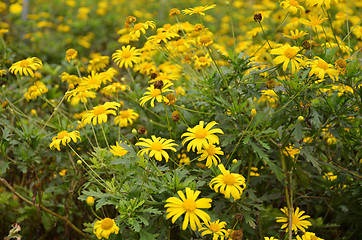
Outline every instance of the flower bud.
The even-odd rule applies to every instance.
[[[180,113],[178,111],[174,111],[174,113],[173,111],[171,117],[174,122],[175,122],[179,121],[180,117]]]
[[[254,16],[254,21],[257,22],[261,22],[262,18],[262,14],[260,13],[255,13]]]
[[[77,162],[78,165],[81,165],[82,163],[81,159],[80,161],[79,159]]]
[[[137,135],[138,132],[137,131],[134,127],[132,130],[132,134],[135,135]]]
[[[304,117],[303,116],[299,116],[298,119],[299,122],[304,121]]]
[[[237,159],[233,159],[232,162],[233,164],[237,164],[238,160]]]
[[[254,117],[255,117],[257,113],[256,109],[252,109],[251,111],[251,115]]]
[[[94,204],[94,198],[92,196],[88,196],[86,200],[88,206],[92,207]]]

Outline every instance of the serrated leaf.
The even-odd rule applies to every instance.
[[[6,171],[9,167],[9,162],[0,161],[0,176],[3,176],[6,172]]]
[[[293,134],[296,141],[298,141],[303,138],[304,138],[304,135],[301,123],[299,122],[295,125],[294,129]]]
[[[302,148],[301,151],[301,153],[305,155],[307,161],[312,163],[312,164],[319,172],[320,173],[322,172],[322,168],[321,170],[320,165],[313,156],[306,151]]]
[[[159,215],[162,214],[162,211],[159,210],[151,207],[149,208],[143,209],[142,211],[143,213],[147,213]]]
[[[141,229],[139,232],[140,236],[140,240],[156,240],[156,237],[159,235],[157,234],[152,234],[148,232],[144,229]]]

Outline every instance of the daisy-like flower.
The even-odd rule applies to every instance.
[[[141,35],[141,34],[145,34],[147,29],[150,28],[155,29],[156,27],[156,25],[154,21],[147,21],[144,23],[140,22],[140,23],[135,24],[133,28],[129,34],[131,40],[133,41],[137,41]]]
[[[198,38],[198,43],[200,46],[204,46],[207,47],[211,45],[212,43],[213,45],[213,41],[211,37],[212,36],[206,35],[204,35]]]
[[[197,154],[203,154],[199,157],[198,161],[202,161],[206,159],[206,163],[205,165],[209,168],[211,168],[213,162],[216,167],[219,164],[220,160],[219,156],[216,155],[224,155],[224,152],[220,150],[222,149],[219,147],[214,146],[216,145],[210,144],[206,147],[202,147],[204,148],[197,152]]]
[[[16,75],[18,72],[22,77],[22,75],[34,77],[34,72],[42,67],[42,61],[36,57],[29,57],[29,58],[19,61],[13,64],[12,65],[9,69],[11,73]]]
[[[129,152],[130,151],[125,150],[122,146],[121,147],[117,141],[116,144],[117,145],[111,145],[110,148],[111,148],[110,151],[114,156],[123,156]],[[120,143],[122,143],[121,141]]]
[[[157,81],[161,81],[166,84],[167,83],[174,81],[178,79],[179,79],[179,75],[174,73],[170,73],[160,72],[155,79],[152,79],[148,82],[151,83]]]
[[[264,240],[279,240],[277,238],[271,237],[264,237]]]
[[[28,101],[32,100],[30,99],[35,99],[39,96],[48,92],[48,88],[42,82],[38,81],[36,81],[31,87],[30,86],[28,90],[24,95],[25,99]]]
[[[307,7],[317,6],[318,7],[322,7],[320,6],[325,5],[326,9],[329,9],[330,7],[331,2],[333,1],[334,3],[338,3],[338,0],[305,0],[305,3]]]
[[[269,89],[267,90],[261,90],[262,94],[263,95],[259,98],[258,103],[262,102],[262,103],[266,102],[270,104],[273,108],[274,107],[276,106],[276,102],[279,101],[278,96],[274,90]]]
[[[105,218],[101,220],[99,220],[95,223],[93,232],[97,237],[99,239],[103,238],[108,239],[110,235],[110,234],[115,233],[113,234],[118,234],[119,230],[119,227],[116,225],[114,220],[110,218]]]
[[[135,63],[137,63],[140,61],[140,57],[139,57],[141,54],[139,50],[134,47],[132,47],[129,45],[127,46],[122,46],[122,48],[121,50],[117,50],[115,51],[117,52],[113,53],[112,58],[121,69],[124,65],[126,67],[124,68],[133,67],[134,62]]]
[[[138,155],[144,155],[145,153],[149,155],[149,157],[153,157],[154,156],[156,160],[161,161],[162,161],[162,158],[165,158],[165,161],[168,162],[169,156],[167,152],[164,150],[171,150],[175,152],[176,152],[175,146],[179,146],[175,143],[172,143],[175,141],[172,139],[167,139],[159,137],[157,137],[153,135],[152,134],[151,139],[141,138],[139,140],[144,142],[139,142],[134,145],[139,146],[147,147],[138,152]]]
[[[308,17],[309,20],[305,19],[300,19],[300,23],[301,23],[308,26],[313,27],[313,28],[316,27],[320,26],[324,21],[328,19],[328,18],[320,16],[322,15],[313,14],[309,14]]]
[[[163,43],[167,44],[166,43],[173,38],[178,37],[180,36],[177,33],[173,32],[166,31],[164,30],[159,30],[158,28],[157,34],[149,37],[149,41],[155,43],[159,44]]]
[[[71,48],[72,49],[68,49],[66,52],[66,58],[69,63],[71,61],[69,60],[75,59],[78,55],[78,53],[75,49]]]
[[[299,31],[297,28],[295,31],[291,30],[290,33],[290,35],[284,34],[283,32],[283,36],[288,38],[293,39],[295,40],[300,38],[308,34],[308,32],[307,31],[303,32],[305,31]]]
[[[89,62],[87,70],[89,72],[95,71],[97,72],[106,68],[106,67],[109,63],[109,56],[103,56],[98,54],[94,56]]]
[[[274,49],[272,49],[270,53],[273,55],[279,55],[272,61],[276,64],[280,64],[283,63],[283,71],[286,71],[287,68],[290,62],[291,65],[291,72],[293,73],[300,70],[300,64],[304,66],[305,63],[301,54],[298,54],[299,48],[300,47],[292,47],[288,44],[284,44],[284,45],[278,48]]]
[[[296,157],[294,156],[300,153],[300,149],[296,148],[294,148],[294,144],[290,144],[289,146],[284,148],[283,153],[284,155],[289,156],[294,159]]]
[[[197,150],[197,151],[201,151],[202,147],[207,148],[209,147],[209,144],[219,144],[219,138],[214,134],[217,133],[224,134],[222,130],[218,128],[210,129],[217,124],[215,121],[213,121],[209,123],[204,127],[204,121],[200,121],[199,124],[192,128],[189,127],[186,132],[181,135],[181,138],[186,137],[182,142],[184,146],[186,142],[190,141],[187,146],[187,151],[190,151],[191,148],[193,152],[194,151]]]
[[[96,93],[89,89],[88,87],[84,86],[79,86],[73,90],[69,90],[65,93],[65,97],[69,103],[70,100],[72,106],[78,105],[80,103],[78,102],[87,103],[87,98],[96,98]]]
[[[309,76],[312,76],[314,73],[322,82],[324,79],[326,74],[330,76],[331,79],[333,79],[333,81],[338,80],[338,76],[339,74],[338,70],[334,69],[332,64],[329,64],[327,63],[322,59],[318,57],[315,57],[314,59],[308,62],[308,64],[311,68],[311,71],[309,72]]]
[[[283,9],[288,10],[289,13],[296,14],[298,11],[298,9],[300,13],[304,13],[305,11],[304,7],[300,5],[298,1],[296,0],[285,0],[280,3],[280,5]]]
[[[234,200],[236,200],[240,198],[242,193],[246,186],[245,182],[245,178],[242,175],[234,173],[230,173],[230,171],[225,169],[224,165],[219,163],[218,168],[220,169],[221,173],[210,181],[209,186],[212,189],[217,193],[220,189],[220,193],[224,194],[225,198],[230,198],[230,194],[232,196]]]
[[[311,232],[305,232],[302,237],[298,236],[297,235],[297,240],[325,240],[321,238],[320,238],[315,235],[315,233]]]
[[[197,14],[201,15],[205,15],[204,11],[211,9],[216,7],[216,5],[214,4],[209,6],[208,5],[195,7],[196,8],[190,8],[182,10],[183,14],[186,15],[186,14],[190,15]]]
[[[128,110],[120,111],[118,116],[115,117],[114,121],[116,125],[120,124],[120,127],[126,127],[129,125],[133,124],[133,121],[137,120],[139,116],[139,114],[133,111],[135,110],[132,109],[126,109]]]
[[[304,211],[300,211],[298,206],[294,212],[293,211],[292,218],[292,231],[294,231],[296,235],[298,229],[302,231],[303,233],[309,226],[313,225],[308,221],[304,219],[310,218],[310,216],[306,215],[302,215],[306,212]],[[286,229],[285,231],[288,232],[288,225],[289,225],[288,221],[289,217],[288,209],[289,208],[285,207],[280,210],[288,217],[276,217],[276,222],[279,222],[284,223],[281,227],[281,229],[287,228]]]
[[[66,81],[68,83],[69,87],[69,89],[74,89],[75,86],[80,84],[81,80],[82,79],[75,75],[70,75],[69,73],[65,72],[64,72],[59,76],[61,77],[61,81],[64,82]]]
[[[221,240],[223,240],[225,235],[226,237],[228,234],[227,230],[225,229],[226,223],[227,222],[222,221],[221,223],[219,219],[217,221],[211,222],[205,222],[205,227],[201,227],[199,230],[199,231],[203,231],[200,236],[204,236],[208,234],[212,234],[213,236],[212,240],[218,240],[220,236]]]
[[[196,226],[201,229],[201,224],[200,219],[205,223],[210,221],[210,217],[207,213],[199,209],[207,209],[211,207],[212,199],[208,198],[203,198],[196,200],[201,192],[199,191],[194,191],[187,187],[186,188],[186,197],[182,191],[177,192],[180,198],[175,197],[171,197],[166,200],[167,204],[163,207],[167,208],[166,212],[168,213],[166,219],[172,218],[172,223],[174,223],[181,215],[185,213],[184,221],[183,222],[182,229],[185,230],[190,222],[190,226],[193,231],[196,231]]]
[[[149,75],[154,72],[156,72],[156,67],[154,63],[153,62],[149,62],[146,61],[142,62],[138,63],[140,64],[135,65],[135,68],[134,66],[133,71],[138,72],[142,73],[140,74],[145,74]]]
[[[212,61],[209,57],[209,54],[204,55],[206,56],[201,56],[199,57],[195,56],[195,67],[198,69],[200,69],[204,67],[210,66]]]
[[[55,148],[59,151],[60,151],[60,144],[62,143],[63,146],[66,146],[71,140],[76,143],[78,138],[81,140],[79,131],[66,132],[65,130],[58,133],[57,136],[52,138],[52,142],[49,146],[51,150]]]
[[[82,119],[82,123],[87,124],[93,123],[93,125],[99,124],[106,123],[108,119],[107,115],[109,114],[116,115],[116,111],[115,111],[119,106],[120,108],[120,104],[116,102],[107,102],[102,105],[99,105],[93,108],[94,109],[87,112],[87,113],[83,115]]]
[[[101,89],[100,92],[105,95],[112,96],[113,96],[114,93],[118,93],[120,91],[125,91],[130,90],[130,87],[127,85],[122,84],[118,82],[116,82]]]
[[[161,89],[155,88],[153,84],[148,87],[147,89],[148,91],[144,93],[143,97],[141,97],[139,101],[141,106],[145,106],[143,105],[150,100],[151,100],[151,107],[154,107],[154,103],[156,99],[157,101],[158,102],[163,102],[167,103],[168,101],[168,99],[161,93],[172,92],[174,91],[168,88],[174,85],[171,83],[166,83]]]

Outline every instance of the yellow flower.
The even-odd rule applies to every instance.
[[[67,169],[62,169],[59,173],[60,176],[65,176],[67,172]]]
[[[198,38],[198,43],[200,46],[204,46],[206,47],[210,46],[213,42],[212,38],[210,38],[212,37],[208,35],[204,35]]]
[[[114,220],[109,218],[104,218],[104,219],[97,221],[94,226],[94,233],[97,237],[99,239],[103,238],[108,239],[110,234],[114,233],[118,235],[119,229],[120,228],[116,225]]]
[[[69,89],[75,89],[73,88],[81,82],[81,78],[77,77],[79,76],[73,75],[68,74],[70,73],[64,72],[60,75],[62,82],[66,82],[65,81],[69,84]]]
[[[213,8],[217,6],[214,4],[209,6],[208,5],[195,7],[196,8],[191,8],[183,10],[182,11],[186,16],[186,14],[190,15],[197,14],[201,15],[205,15],[204,12],[205,11]]]
[[[302,231],[303,232],[305,232],[305,229],[312,225],[309,221],[305,220],[306,219],[310,217],[311,216],[305,215],[304,216],[302,215],[306,212],[304,211],[299,211],[299,207],[297,207],[295,211],[292,214],[292,231],[294,231],[296,235],[298,229]],[[289,208],[285,207],[280,210],[288,217],[276,217],[276,222],[280,222],[284,223],[281,227],[281,229],[287,228],[286,229],[285,231],[288,232],[288,222],[289,216],[288,209]]]
[[[70,101],[72,106],[80,104],[79,103],[80,100],[83,103],[87,103],[87,98],[96,98],[96,93],[90,90],[88,87],[84,86],[78,86],[76,89],[68,91],[65,94],[65,96],[68,102]]]
[[[326,18],[316,14],[309,14],[308,17],[309,20],[305,19],[300,19],[300,23],[304,24],[305,25],[313,27],[313,28],[321,25],[324,21],[328,19],[329,18]]]
[[[289,146],[284,148],[283,153],[284,155],[289,156],[294,159],[296,157],[294,156],[300,153],[300,151],[298,148],[294,148],[294,144],[290,144]]]
[[[177,192],[180,198],[175,197],[171,197],[166,200],[167,204],[165,206],[167,214],[166,219],[172,218],[172,223],[174,223],[181,215],[185,213],[184,221],[183,222],[182,229],[185,230],[190,222],[191,230],[196,231],[196,227],[201,228],[200,218],[205,222],[210,222],[210,216],[205,212],[199,209],[207,209],[211,207],[212,199],[207,198],[203,198],[196,200],[201,192],[199,191],[194,191],[187,187],[186,188],[186,197],[182,191]]]
[[[258,103],[263,102],[261,103],[268,102],[272,107],[276,107],[276,103],[279,99],[278,100],[278,96],[274,90],[261,90],[262,94],[263,95],[259,98]]]
[[[169,15],[170,17],[178,15],[181,13],[179,9],[175,8],[174,8],[170,10]]]
[[[210,181],[209,186],[212,189],[216,192],[218,192],[220,188],[220,193],[224,194],[225,198],[230,198],[230,194],[232,196],[234,200],[236,200],[240,198],[242,193],[246,186],[245,183],[245,179],[242,175],[234,173],[230,173],[230,171],[225,169],[224,165],[219,163],[218,168],[220,169],[221,173]]]
[[[142,34],[140,33],[145,34],[147,29],[150,28],[155,29],[156,27],[156,25],[154,21],[147,21],[144,23],[140,22],[140,23],[135,24],[132,30],[129,34],[131,41],[137,41],[141,35]]]
[[[110,152],[115,156],[123,156],[129,152],[126,150],[121,146],[120,146],[118,142],[116,142],[116,145],[111,145],[110,148],[111,146]],[[121,141],[120,143],[122,143]]]
[[[264,237],[264,240],[279,240],[273,237]]]
[[[106,68],[106,67],[109,63],[109,57],[107,56],[103,56],[96,54],[89,62],[89,64],[87,70],[88,72],[95,71],[97,72]]]
[[[326,9],[329,9],[330,7],[331,1],[336,2],[334,3],[338,3],[338,0],[305,0],[305,3],[307,7],[311,7],[316,6],[320,8],[323,5],[325,5]]]
[[[116,102],[107,102],[102,105],[99,105],[93,108],[94,109],[87,112],[87,113],[83,115],[82,119],[82,123],[87,124],[93,123],[93,125],[99,124],[106,123],[108,119],[107,114],[117,115],[115,110],[119,107],[120,107],[120,104]]]
[[[155,99],[159,102],[163,102],[167,103],[168,101],[168,99],[161,93],[169,92],[173,92],[173,90],[169,89],[168,88],[174,85],[171,83],[166,83],[161,89],[157,88],[155,88],[153,84],[148,87],[147,89],[148,91],[144,93],[143,97],[140,98],[140,105],[143,106],[147,101],[151,100],[151,107],[154,107],[154,103]]]
[[[298,11],[298,9],[300,13],[304,13],[305,11],[303,7],[304,6],[301,6],[297,0],[285,0],[280,3],[280,6],[284,9],[288,10],[289,13],[296,14]]]
[[[35,85],[30,86],[28,90],[24,95],[25,99],[28,101],[32,100],[30,99],[35,99],[39,96],[48,92],[48,88],[42,82],[38,81],[37,81],[33,84]]]
[[[124,85],[118,82],[116,82],[109,85],[100,90],[101,93],[105,95],[112,96],[113,96],[113,93],[116,93],[120,91],[125,91],[130,89],[131,88],[127,85]]]
[[[58,133],[57,136],[52,138],[52,142],[49,146],[51,150],[55,147],[59,152],[60,150],[60,144],[61,142],[63,146],[66,146],[71,140],[76,143],[78,138],[81,140],[79,131],[66,132],[65,130]]]
[[[9,69],[11,73],[15,74],[19,73],[20,75],[24,75],[26,76],[31,75],[29,76],[34,77],[34,72],[42,67],[42,61],[39,59],[35,57],[29,57],[29,58],[19,61],[13,64],[12,65]]]
[[[285,34],[283,33],[284,36],[288,38],[293,39],[295,40],[300,38],[308,34],[308,32],[307,31],[303,32],[305,31],[299,31],[297,28],[295,31],[291,30],[290,33],[290,35]]]
[[[212,164],[213,162],[216,167],[219,164],[220,160],[219,156],[216,155],[224,155],[224,152],[220,150],[222,149],[219,147],[214,146],[216,145],[210,144],[206,147],[202,147],[204,148],[197,152],[197,154],[203,154],[199,157],[198,161],[201,161],[206,159],[206,163],[205,165],[209,168],[213,167],[212,166]]]
[[[210,66],[212,61],[209,57],[209,54],[204,55],[206,56],[201,56],[199,57],[195,56],[195,67],[198,69],[200,69],[207,66]]]
[[[329,173],[325,173],[323,177],[325,179],[331,181],[335,181],[333,180],[337,179],[337,175],[335,175],[331,172],[327,172]]]
[[[217,133],[224,134],[222,130],[218,128],[212,129],[211,128],[217,124],[215,121],[213,121],[209,123],[204,127],[204,121],[200,121],[199,124],[192,128],[189,127],[186,132],[181,135],[181,138],[186,137],[182,142],[184,146],[186,142],[190,141],[187,146],[187,151],[190,151],[190,149],[200,151],[202,147],[208,147],[210,143],[211,144],[219,144],[219,138],[215,135],[213,134]]]
[[[168,162],[169,156],[167,152],[164,150],[171,150],[175,152],[177,150],[173,147],[175,146],[179,146],[171,139],[167,139],[159,137],[157,137],[153,135],[152,134],[151,139],[141,138],[139,140],[144,142],[139,142],[134,145],[139,146],[147,147],[138,152],[138,155],[144,155],[145,153],[149,155],[149,157],[153,157],[154,156],[156,160],[161,161],[162,161],[162,158],[165,158],[165,161]]]
[[[66,58],[69,63],[71,61],[69,60],[75,59],[78,55],[78,53],[75,49],[71,48],[72,49],[68,49],[66,52]]]
[[[93,206],[94,204],[94,197],[90,196],[88,196],[86,200],[87,205],[89,206]]]
[[[226,237],[228,234],[227,230],[225,228],[226,222],[220,222],[220,220],[216,220],[218,221],[210,222],[205,222],[205,227],[201,227],[199,230],[199,231],[203,231],[200,236],[204,236],[208,234],[212,234],[213,236],[212,240],[218,240],[220,236],[221,240],[223,240],[225,235]]]
[[[145,74],[149,75],[154,72],[156,72],[156,67],[154,63],[153,62],[148,62],[146,61],[142,62],[141,62],[134,66],[133,71],[137,72],[137,71],[141,73],[141,74]]]
[[[158,30],[156,35],[151,36],[148,38],[150,42],[157,43],[157,44],[166,43],[173,38],[178,37],[180,36],[177,33],[173,32],[171,32],[163,30]]]
[[[128,110],[120,111],[118,116],[115,117],[114,121],[116,125],[119,124],[121,128],[122,127],[125,127],[129,125],[133,124],[133,121],[138,119],[139,115],[138,113],[134,112],[134,110],[130,109],[126,109]]]
[[[305,65],[304,64],[304,60],[302,59],[303,55],[299,54],[298,55],[299,47],[292,47],[288,44],[286,44],[276,49],[272,49],[270,53],[274,55],[279,55],[272,61],[276,64],[280,64],[283,63],[283,71],[287,71],[286,70],[290,62],[291,64],[291,72],[293,73],[297,71],[299,71],[300,67],[299,64]]]
[[[133,63],[138,63],[140,59],[139,55],[141,55],[140,51],[134,47],[132,47],[129,45],[127,46],[122,46],[122,48],[121,50],[117,50],[115,51],[117,52],[113,53],[112,58],[121,69],[124,65],[126,67],[124,68],[133,67]]]
[[[325,76],[325,74],[328,74],[333,81],[337,80],[338,82],[338,77],[339,73],[338,70],[334,69],[332,64],[329,64],[327,63],[322,59],[318,57],[315,57],[314,59],[308,62],[308,64],[311,68],[311,71],[309,72],[309,76],[311,76],[314,74],[322,81],[324,80]]]
[[[179,162],[180,165],[190,165],[190,158],[184,153],[180,154],[178,154]]]
[[[106,83],[107,81],[111,82],[112,80],[113,74],[109,72],[104,72],[98,73],[94,71],[92,71],[91,74],[86,77],[83,77],[79,85],[86,86],[90,89],[99,89],[102,83]]]
[[[306,232],[301,236],[303,237],[297,236],[297,240],[323,240],[325,239],[320,238],[316,236],[315,237],[315,233],[310,232]]]

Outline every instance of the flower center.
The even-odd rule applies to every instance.
[[[123,111],[121,111],[120,114],[121,117],[124,118],[129,118],[131,115],[131,113],[127,110]]]
[[[122,57],[125,59],[131,58],[132,57],[132,53],[128,50],[126,50],[122,52]]]
[[[205,57],[200,57],[199,60],[201,63],[206,63],[207,62],[207,58]]]
[[[195,133],[195,138],[201,139],[206,137],[208,133],[207,132],[204,128],[200,128],[196,130]]]
[[[104,106],[98,106],[94,107],[93,113],[94,115],[98,115],[103,114],[106,110]]]
[[[203,12],[203,7],[202,7],[198,6],[200,7],[196,7],[193,9],[193,13],[199,14],[197,13]]]
[[[218,224],[214,223],[210,223],[209,229],[213,232],[215,233],[220,231],[220,228]]]
[[[297,216],[293,213],[292,216],[292,225],[298,225],[299,224],[299,220]]]
[[[101,223],[102,229],[107,230],[111,229],[113,227],[113,223],[112,219],[108,218],[106,218],[102,220]]]
[[[143,27],[143,23],[137,23],[136,25],[135,23],[134,30],[139,30]]]
[[[163,150],[163,144],[159,142],[153,142],[150,147],[151,147],[151,149],[158,151]]]
[[[57,136],[58,139],[62,139],[69,136],[69,133],[66,131],[62,131],[58,133]]]
[[[223,182],[228,185],[233,185],[236,181],[235,177],[231,174],[229,173],[230,174],[225,174],[223,177]]]
[[[194,212],[196,208],[196,204],[194,200],[190,199],[185,199],[182,205],[183,209],[186,211],[190,212]]]
[[[286,57],[290,59],[294,57],[297,53],[297,52],[296,50],[292,48],[287,48],[289,49],[286,49],[284,53]]]
[[[26,60],[22,60],[19,62],[19,66],[22,67],[27,67],[31,64],[30,63],[29,61],[25,59]]]
[[[209,148],[205,151],[207,151],[209,156],[211,156],[215,154],[216,150],[214,146],[213,145],[209,145]]]
[[[325,70],[329,69],[328,68],[328,64],[324,61],[319,61],[317,66],[320,68],[324,69]]]
[[[161,94],[161,90],[159,89],[153,89],[150,93],[150,94],[152,97],[156,97]]]

